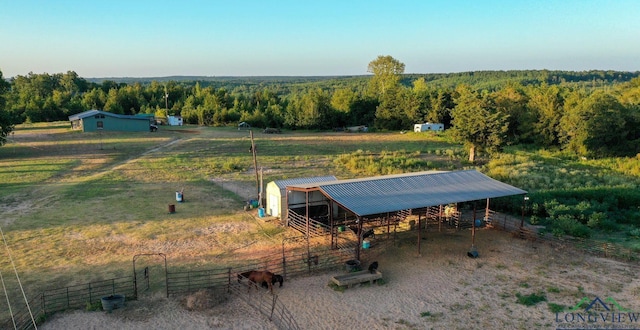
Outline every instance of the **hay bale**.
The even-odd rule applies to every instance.
[[[182,301],[183,306],[190,311],[202,311],[213,308],[223,302],[227,299],[226,295],[222,292],[210,289],[203,289],[194,293],[187,295]]]

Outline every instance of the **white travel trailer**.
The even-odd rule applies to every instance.
[[[168,115],[167,120],[168,125],[173,126],[182,126],[183,124],[183,118],[180,116],[169,116]]]

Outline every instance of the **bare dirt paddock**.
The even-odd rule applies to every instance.
[[[608,306],[592,306],[591,312],[603,313],[605,318],[640,312],[640,283],[637,264],[620,262],[582,254],[565,247],[552,247],[544,243],[524,241],[497,230],[479,230],[476,240],[479,259],[466,256],[470,246],[470,231],[429,233],[427,239],[421,241],[422,256],[417,256],[417,239],[415,235],[397,240],[395,245],[377,257],[384,284],[364,284],[338,292],[327,285],[332,276],[346,272],[341,269],[306,277],[291,278],[273,292],[296,318],[298,325],[303,329],[546,329],[585,327],[579,320],[580,315],[587,315],[589,304],[599,298]],[[40,327],[44,329],[277,329],[274,324],[236,297],[209,297],[209,301],[195,310],[187,310],[184,298],[165,298],[159,296],[126,303],[126,307],[112,313],[79,311],[57,314]],[[602,319],[587,325],[599,327],[640,327],[640,321],[613,322]],[[518,302],[518,296],[527,298],[533,295],[547,299],[534,305],[528,306]],[[587,303],[569,311],[584,298]],[[269,294],[264,290],[252,294]]]

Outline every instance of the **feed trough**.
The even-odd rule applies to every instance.
[[[364,270],[362,271],[354,272],[342,275],[334,276],[331,279],[332,282],[339,286],[351,287],[352,285],[361,283],[368,282],[372,284],[375,280],[382,278],[382,273],[377,270],[373,273],[368,270]]]

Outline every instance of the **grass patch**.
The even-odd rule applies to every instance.
[[[539,302],[546,301],[546,296],[543,292],[537,293],[533,293],[526,295],[524,295],[518,292],[519,293],[516,293],[517,302],[523,305],[528,306],[532,306],[538,304]]]
[[[564,311],[566,307],[563,305],[553,303],[549,303],[547,304],[549,309],[552,313],[559,313]]]
[[[560,289],[556,287],[548,287],[547,290],[547,292],[554,293],[560,293]]]

